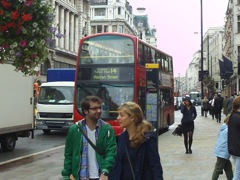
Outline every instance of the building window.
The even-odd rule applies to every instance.
[[[104,26],[104,32],[108,32],[108,26]]]
[[[107,0],[91,0],[90,3],[92,5],[107,5]]]
[[[57,61],[54,61],[54,68],[75,68],[75,65],[73,65],[61,62]]]
[[[121,13],[121,7],[118,7],[118,15],[122,14]]]
[[[91,26],[91,34],[95,34],[96,32],[96,26]]]
[[[48,60],[42,64],[41,63],[40,72],[41,75],[46,75],[47,73],[47,69],[50,68],[51,68],[50,61]]]
[[[150,38],[146,38],[146,42],[149,43],[150,43]]]
[[[117,32],[117,27],[118,26],[114,25],[112,27],[112,32]]]
[[[237,5],[240,5],[240,0],[237,0]]]
[[[95,8],[95,16],[105,16],[105,8]]]
[[[119,33],[123,33],[123,26],[121,25],[118,26],[118,31]]]
[[[237,28],[239,34],[240,32],[240,16],[237,16],[237,26],[238,30]]]
[[[98,25],[97,28],[97,33],[102,33],[102,25]]]

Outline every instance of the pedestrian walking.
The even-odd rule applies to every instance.
[[[139,105],[133,102],[124,102],[118,109],[118,119],[121,127],[127,129],[119,136],[117,152],[117,156],[114,167],[112,172],[109,176],[109,180],[163,180],[163,173],[159,155],[158,151],[157,140],[158,136],[156,132],[151,132],[152,127],[148,122],[144,120],[143,113]]]
[[[62,171],[62,176],[66,179],[74,179],[78,180],[80,179],[87,180],[85,179],[103,180],[107,180],[114,163],[116,154],[116,140],[113,128],[107,123],[100,119],[101,113],[101,106],[102,102],[100,98],[96,96],[88,96],[81,102],[81,108],[84,119],[71,126],[68,132],[66,139],[65,149],[64,156],[64,167]]]
[[[230,155],[228,151],[228,127],[226,123],[229,117],[227,117],[224,121],[224,123],[222,124],[218,133],[218,137],[216,141],[215,149],[214,153],[217,158],[217,159],[213,173],[212,178],[212,180],[217,180],[219,176],[219,175],[223,174],[223,170],[224,170],[227,178],[227,180],[232,180],[233,176],[232,164],[231,163],[230,159]]]
[[[204,113],[204,115],[206,118],[209,110],[209,108],[210,106],[208,98],[205,96],[204,97],[204,98],[202,102],[202,109]]]
[[[214,109],[216,121],[217,122],[221,123],[221,114],[223,106],[223,99],[219,93],[216,98],[215,96],[214,107]]]
[[[233,159],[234,163],[234,176],[233,180],[240,180],[240,96],[237,96],[233,101],[232,107],[232,111],[230,113],[228,123],[227,121],[228,127],[228,148],[229,152]]]
[[[196,108],[192,104],[189,97],[185,97],[185,98],[182,104],[181,105],[181,112],[183,115],[181,122],[182,126],[182,130],[184,137],[184,143],[186,150],[185,154],[192,154],[192,150],[191,148],[193,140],[194,125],[194,121],[197,116]]]
[[[212,120],[214,120],[215,116],[215,107],[214,109],[215,98],[217,97],[216,93],[213,98],[209,101],[210,105],[210,113],[212,116]]]

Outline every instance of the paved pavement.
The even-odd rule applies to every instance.
[[[210,180],[216,160],[216,158],[213,154],[216,139],[220,124],[208,117],[209,118],[198,116],[195,122],[195,129],[193,139],[192,154],[185,154],[185,150],[183,141],[183,137],[173,136],[172,132],[179,122],[178,121],[172,126],[171,126],[169,131],[159,136],[159,149],[165,180]],[[64,146],[61,146],[50,151],[38,153],[33,157],[26,157],[24,161],[20,161],[6,165],[0,165],[0,179],[9,180],[23,180],[21,179],[30,180],[58,180],[62,179],[60,174],[63,164],[63,160]],[[227,179],[226,178],[225,174],[220,176],[219,180]]]
[[[218,132],[221,124],[218,123],[209,116],[207,118],[200,116],[198,116],[195,121],[195,126],[194,133],[193,137],[192,154],[185,154],[185,150],[183,137],[175,136],[171,134],[175,128],[180,122],[176,122],[169,131],[159,136],[158,143],[159,141],[159,151],[163,168],[164,178],[166,180],[210,180],[215,166],[216,158],[213,154],[215,144]],[[225,172],[223,175],[219,176],[219,180],[226,180]],[[222,123],[225,116],[222,115]]]

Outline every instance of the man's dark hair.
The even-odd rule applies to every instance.
[[[82,100],[81,105],[82,113],[85,117],[86,113],[85,115],[84,110],[89,110],[90,106],[90,104],[91,102],[96,103],[94,102],[101,104],[102,104],[102,101],[99,97],[95,96],[87,96],[86,98]]]

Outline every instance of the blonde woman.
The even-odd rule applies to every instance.
[[[133,102],[127,102],[118,107],[118,119],[121,127],[127,129],[120,135],[117,150],[117,156],[113,170],[109,177],[110,180],[138,180],[142,179],[161,180],[163,179],[163,173],[159,155],[158,151],[157,140],[157,133],[151,132],[151,126],[148,122],[144,120],[143,113],[139,105]]]

